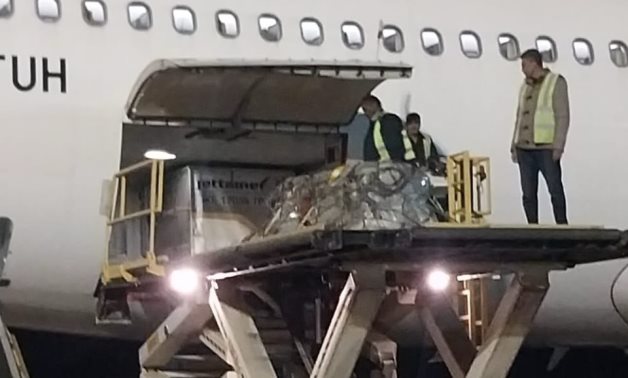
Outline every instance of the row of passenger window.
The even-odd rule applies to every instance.
[[[152,13],[149,6],[141,2],[130,2],[127,7],[128,22],[135,30],[148,30],[153,26]],[[197,27],[196,15],[191,8],[184,6],[175,6],[172,11],[172,20],[174,29],[181,34],[194,34]],[[107,7],[101,0],[82,0],[82,11],[85,21],[91,26],[104,26],[107,21]],[[282,22],[273,14],[261,14],[258,19],[259,32],[263,39],[270,42],[279,42],[282,37]],[[401,53],[405,47],[403,32],[395,25],[387,25],[382,27],[378,36],[382,41],[384,48],[393,53]],[[223,37],[236,38],[240,32],[239,20],[236,14],[226,9],[216,12],[216,22],[218,31]],[[316,46],[323,44],[324,36],[322,24],[316,18],[303,18],[300,23],[301,36],[305,43]],[[357,22],[347,21],[341,25],[341,34],[344,44],[351,49],[361,49],[365,44],[365,36],[362,28]],[[474,31],[462,31],[459,36],[460,47],[463,54],[470,59],[480,58],[483,53],[481,38]],[[427,28],[421,31],[420,39],[425,52],[432,56],[440,56],[444,51],[443,38],[436,29]],[[36,0],[37,14],[44,22],[56,22],[61,16],[61,7],[60,0]],[[499,35],[497,40],[500,53],[508,61],[518,60],[520,49],[517,38],[511,34],[504,33]],[[591,65],[594,61],[594,50],[592,45],[587,39],[577,38],[572,43],[573,54],[577,62],[583,65]],[[555,42],[549,36],[540,36],[535,41],[536,47],[542,54],[545,61],[549,63],[557,61],[558,54]],[[609,51],[612,62],[619,67],[628,67],[628,48],[624,42],[615,40],[609,43]],[[0,0],[0,18],[10,17],[14,10],[13,0]]]

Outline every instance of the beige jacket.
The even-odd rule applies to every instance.
[[[557,81],[553,98],[553,104],[555,116],[556,126],[554,141],[552,144],[534,144],[534,113],[537,105],[541,84],[550,70],[546,69],[544,74],[540,79],[536,80],[526,79],[527,89],[526,87],[524,106],[518,105],[514,131],[511,146],[511,153],[515,148],[528,149],[551,149],[564,151],[570,120],[570,113],[567,82],[561,74]]]

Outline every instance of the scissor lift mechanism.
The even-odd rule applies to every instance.
[[[387,275],[414,272],[417,278],[440,262],[453,274],[476,274],[494,272],[511,273],[513,277],[501,300],[481,346],[476,349],[446,296],[431,293],[416,281],[404,284],[414,288],[411,300],[403,305],[414,307],[453,377],[506,377],[549,287],[549,271],[566,269],[578,264],[627,256],[627,235],[617,230],[561,228],[497,228],[485,226],[423,228],[410,231],[333,231],[307,230],[290,235],[274,237],[196,256],[181,263],[207,270],[208,290],[204,295],[184,303],[170,315],[141,348],[140,359],[144,377],[213,377],[228,373],[235,377],[278,377],[252,315],[238,305],[236,293],[244,283],[275,279],[294,270],[309,268],[324,271],[346,271],[348,275],[320,350],[312,366],[304,357],[301,376],[335,378],[350,378],[361,351],[381,368],[383,377],[396,377],[395,343],[372,330],[372,324],[386,295],[397,288],[387,280]],[[200,340],[222,360],[223,368],[211,373],[168,373],[168,365],[191,339]]]

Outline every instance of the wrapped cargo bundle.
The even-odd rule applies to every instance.
[[[310,226],[351,230],[366,230],[412,228],[434,219],[434,211],[430,200],[431,196],[430,180],[425,171],[411,164],[392,162],[373,162],[350,161],[345,165],[335,169],[287,178],[271,195],[269,204],[273,210],[273,217],[265,230],[265,235],[294,231],[300,228]]]

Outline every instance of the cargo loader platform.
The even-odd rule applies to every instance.
[[[595,228],[558,227],[513,227],[442,225],[407,230],[353,231],[308,229],[205,253],[174,262],[168,269],[193,268],[206,278],[206,288],[179,305],[141,348],[140,357],[144,377],[211,377],[229,373],[239,377],[282,377],[287,376],[349,378],[360,355],[372,361],[382,376],[396,377],[395,343],[372,328],[383,301],[388,295],[397,295],[400,307],[418,311],[423,323],[453,377],[505,377],[527,333],[549,287],[548,275],[550,271],[567,269],[576,265],[628,256],[628,234],[618,230]],[[507,274],[513,275],[495,311],[481,346],[476,348],[445,295],[430,291],[423,281],[433,267],[443,268],[452,275]],[[315,310],[317,320],[312,327],[320,342],[318,353],[305,345],[307,326],[297,326],[290,307],[303,308],[308,300],[299,303],[292,298],[303,298],[272,286],[279,283],[300,293],[307,291],[307,283],[321,275],[328,275],[327,285],[336,287],[333,314],[327,328],[321,321],[320,310]],[[193,354],[206,364],[181,364],[182,352],[192,347],[205,344],[207,354]],[[265,304],[266,311],[245,304],[246,292]],[[129,290],[143,290],[141,279]],[[154,278],[146,279],[147,288]],[[337,277],[344,285],[335,285]],[[288,304],[282,296],[291,297]]]
[[[423,265],[445,260],[450,264],[467,266],[475,264],[498,267],[504,264],[539,263],[552,263],[565,268],[580,264],[622,257],[626,255],[627,234],[618,230],[597,228],[559,227],[526,227],[475,225],[437,225],[409,230],[354,231],[306,229],[294,233],[267,237],[261,240],[244,243],[231,247],[196,255],[174,263],[176,265],[190,265],[216,277],[239,275],[285,268],[296,265],[329,268],[333,266],[354,263],[400,264],[410,267],[414,264]]]

